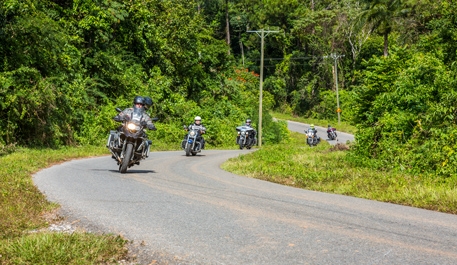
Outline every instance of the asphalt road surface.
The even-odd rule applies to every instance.
[[[58,202],[67,215],[85,222],[106,232],[124,235],[127,239],[143,243],[142,264],[150,264],[154,259],[159,264],[380,264],[457,264],[457,216],[414,208],[344,196],[304,190],[231,174],[220,169],[220,164],[229,158],[253,151],[243,150],[220,151],[206,150],[194,157],[185,157],[184,151],[164,152],[155,152],[139,166],[131,167],[126,174],[118,173],[115,161],[109,156],[71,161],[43,170],[34,175],[34,182],[50,201]]]

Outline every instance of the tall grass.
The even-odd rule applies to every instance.
[[[303,134],[291,133],[291,141],[283,144],[264,146],[258,151],[230,159],[222,165],[223,169],[238,174],[296,187],[312,190],[346,195],[380,201],[387,202],[450,213],[457,214],[457,179],[438,179],[428,175],[411,175],[400,172],[382,171],[375,171],[370,168],[354,165],[351,161],[347,150],[341,145],[333,147],[323,140],[316,148],[305,145]]]
[[[40,264],[46,265],[51,264],[115,264],[127,254],[127,250],[124,246],[126,242],[122,237],[113,235],[101,236],[88,233],[74,233],[70,234],[62,233],[40,233],[38,234],[31,234],[10,240],[4,241],[0,248],[2,264],[29,264],[33,265]]]

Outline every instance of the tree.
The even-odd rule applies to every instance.
[[[388,55],[388,38],[393,29],[399,14],[401,8],[403,4],[403,0],[365,0],[367,8],[359,14],[359,23],[370,28],[372,30],[383,36],[384,40],[384,56],[387,57]]]

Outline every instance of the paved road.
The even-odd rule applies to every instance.
[[[250,152],[246,150],[214,151],[205,150],[195,157],[186,157],[183,152],[155,152],[139,166],[132,167],[126,174],[119,174],[114,161],[109,156],[71,161],[38,172],[34,177],[34,181],[40,190],[46,194],[49,200],[60,203],[65,213],[74,218],[80,219],[107,232],[121,234],[135,242],[144,242],[144,250],[148,257],[143,256],[142,264],[149,264],[154,259],[160,264],[373,264],[457,264],[457,216],[402,206],[337,195],[304,190],[239,176],[224,171],[219,168],[221,163],[231,157]]]
[[[335,125],[334,127],[336,127],[337,131],[338,138],[336,140],[332,140],[328,139],[327,134],[327,128],[322,127],[318,126],[314,126],[317,130],[317,135],[322,139],[327,141],[332,145],[334,145],[338,143],[347,143],[347,141],[351,141],[350,142],[354,141],[354,136],[351,134],[346,133],[338,131],[338,129]],[[292,121],[288,121],[288,129],[291,131],[302,133],[309,128],[309,124],[305,124],[297,122]]]

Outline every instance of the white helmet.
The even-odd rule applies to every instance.
[[[201,121],[201,117],[200,116],[196,116],[194,120],[197,121]]]

